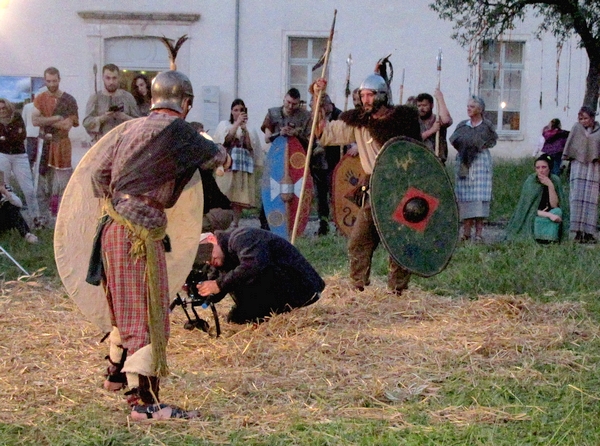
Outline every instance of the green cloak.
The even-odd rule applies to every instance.
[[[533,173],[528,177],[524,183],[518,203],[514,213],[509,222],[506,229],[506,240],[530,239],[534,240],[534,222],[542,196],[543,186],[537,178],[537,174]],[[564,193],[559,176],[554,175],[550,175],[551,180],[554,185],[559,201],[559,206],[562,211],[562,219],[560,235],[561,241],[568,240],[569,232],[569,219],[568,200]]]

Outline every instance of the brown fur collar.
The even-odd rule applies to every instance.
[[[354,127],[365,127],[369,132],[376,142],[382,145],[391,138],[398,136],[406,136],[414,139],[418,141],[422,141],[417,109],[411,106],[401,105],[390,108],[388,114],[384,118],[376,119],[372,118],[370,114],[364,113],[359,109],[355,109],[349,110],[341,114],[339,118],[347,124]]]

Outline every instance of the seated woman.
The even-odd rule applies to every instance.
[[[569,229],[568,202],[564,194],[559,177],[550,173],[552,166],[552,159],[548,154],[544,154],[535,160],[536,173],[531,174],[524,183],[516,209],[507,227],[507,240],[513,240],[530,238],[542,243],[556,242],[568,239]]]
[[[29,243],[38,243],[38,238],[32,233],[31,233],[28,225],[22,216],[20,210],[22,203],[19,197],[13,192],[9,185],[5,184],[0,180],[0,233],[15,228],[24,239]]]

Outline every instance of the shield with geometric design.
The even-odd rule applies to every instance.
[[[439,273],[447,266],[458,242],[459,227],[458,210],[452,185],[444,166],[433,153],[420,143],[409,138],[397,137],[386,142],[377,156],[370,182],[370,196],[373,218],[382,243],[395,261],[408,270],[423,277],[429,277]]]
[[[287,240],[291,237],[296,214],[298,207],[303,178],[306,156],[306,152],[298,139],[294,137],[279,136],[272,143],[266,158],[261,185],[261,195],[266,217],[272,232]],[[302,235],[308,222],[313,194],[313,186],[312,177],[308,174],[297,232],[298,236]]]

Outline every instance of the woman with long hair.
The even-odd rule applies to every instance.
[[[13,103],[4,98],[0,98],[0,169],[3,173],[4,182],[8,183],[12,172],[21,190],[24,194],[29,213],[32,218],[39,219],[39,208],[36,191],[34,189],[33,179],[28,157],[25,149],[24,142],[26,138],[26,128],[23,120],[20,114],[16,111]],[[3,182],[0,186],[4,186]]]
[[[146,116],[149,114],[151,105],[151,92],[150,87],[151,85],[149,80],[146,75],[141,74],[137,74],[132,81],[131,86],[131,92],[139,108],[140,116]]]
[[[535,172],[529,175],[523,185],[516,209],[506,228],[507,240],[534,239],[540,243],[558,242],[562,240],[568,240],[569,228],[568,203],[559,176],[551,173],[553,161],[551,156],[544,153],[535,160],[534,164]]]

